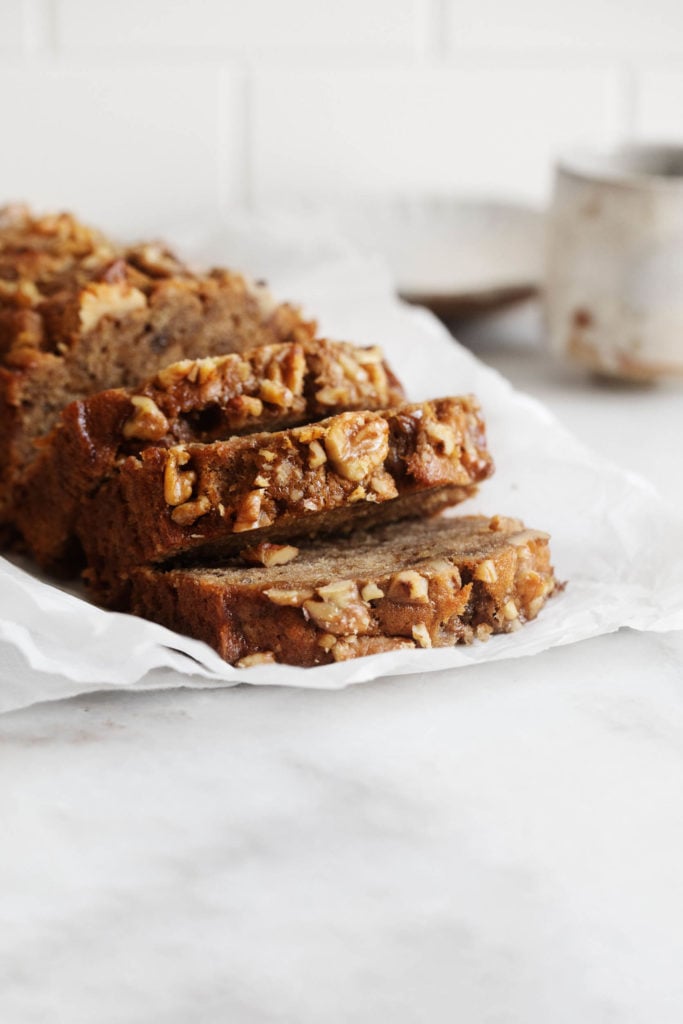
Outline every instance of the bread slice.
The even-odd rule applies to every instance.
[[[525,529],[521,521],[499,517],[442,518],[395,524],[355,534],[346,541],[306,542],[289,564],[249,567],[236,561],[215,568],[135,569],[129,575],[127,599],[129,611],[208,643],[227,661],[244,667],[276,661],[307,667],[400,648],[440,647],[486,639],[493,633],[509,633],[536,616],[557,585],[551,568],[547,534]],[[270,554],[277,563],[277,550]]]
[[[252,432],[281,429],[352,409],[381,409],[403,401],[403,391],[377,348],[358,348],[348,343],[316,340],[303,343],[284,343],[196,361],[186,360],[167,366],[137,388],[108,390],[70,404],[61,414],[55,429],[41,442],[39,452],[18,489],[15,505],[15,519],[31,553],[43,567],[62,571],[81,568],[73,529],[79,507],[111,472],[115,463],[126,455],[137,454],[150,445],[167,447],[190,442],[204,443]]]
[[[94,580],[114,580],[133,566],[179,559],[212,559],[263,540],[353,530],[355,526],[431,513],[466,498],[492,471],[492,461],[486,447],[483,422],[475,399],[470,396],[402,406],[383,412],[349,412],[312,424],[276,433],[249,435],[207,445],[193,444],[149,449],[118,464],[114,474],[82,508],[77,529]]]
[[[304,320],[293,306],[276,304],[267,289],[234,272],[218,269],[202,275],[194,274],[163,247],[152,243],[122,250],[94,237],[81,243],[86,255],[73,253],[78,228],[71,218],[64,239],[58,229],[46,252],[35,248],[36,222],[26,226],[27,247],[34,245],[33,255],[22,259],[16,230],[1,260],[0,311],[0,436],[4,441],[0,478],[0,522],[11,520],[14,489],[35,456],[34,440],[52,429],[62,408],[72,401],[108,388],[132,387],[169,363],[183,359],[216,355],[284,341],[306,341],[315,335],[315,325]],[[57,264],[54,278],[49,269]]]

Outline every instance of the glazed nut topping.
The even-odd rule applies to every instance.
[[[240,554],[243,559],[253,564],[258,564],[268,568],[289,563],[295,559],[299,553],[299,549],[292,545],[282,545],[266,542],[262,542],[257,545],[245,548]]]
[[[361,590],[361,596],[364,602],[368,602],[381,599],[385,596],[383,591],[373,582],[367,582]]]
[[[425,648],[432,648],[431,636],[426,625],[424,622],[413,625],[412,630],[412,634],[413,638],[420,647]]]
[[[271,588],[263,592],[269,601],[279,606],[299,607],[303,606],[304,602],[313,597],[313,591],[309,590],[285,589]]]
[[[369,627],[371,622],[368,607],[361,597],[356,583],[351,580],[340,580],[317,589],[317,598],[305,601],[303,606],[306,613],[320,629],[335,636],[365,633]]]
[[[266,651],[264,652],[259,652],[245,656],[236,662],[236,667],[241,668],[248,668],[268,664],[273,664],[277,662],[272,651]]]
[[[456,446],[456,436],[451,426],[440,422],[438,420],[427,423],[426,427],[426,433],[428,437],[433,443],[438,453],[448,457],[454,453]]]
[[[259,389],[259,396],[264,401],[282,408],[287,408],[293,404],[293,396],[292,391],[283,384],[276,381],[265,380],[261,382]]]
[[[193,362],[189,359],[176,362],[165,367],[157,373],[155,380],[158,386],[165,390],[170,389],[187,378],[193,366]]]
[[[186,526],[191,525],[199,518],[207,513],[211,508],[211,503],[209,499],[205,494],[194,500],[188,501],[175,507],[171,514],[171,518],[177,525]]]
[[[318,440],[314,440],[309,444],[308,464],[309,468],[316,469],[323,465],[327,461],[327,457],[322,446]]]
[[[263,491],[259,489],[255,489],[248,493],[239,507],[233,526],[233,532],[237,533],[247,531],[258,527],[261,516],[261,507]]]
[[[259,398],[246,395],[241,395],[238,400],[240,409],[244,415],[256,418],[262,415],[263,407],[263,403]]]
[[[405,570],[397,573],[392,577],[388,591],[388,598],[397,603],[427,603],[429,599],[428,580],[417,572],[413,570]]]
[[[168,421],[155,402],[149,397],[142,395],[133,395],[130,402],[134,407],[133,413],[123,426],[123,438],[156,441],[165,436],[169,429]]]
[[[490,559],[484,559],[476,568],[474,574],[474,578],[479,581],[492,584],[496,582],[498,578],[498,574],[494,562]]]
[[[145,308],[147,301],[144,293],[124,282],[120,282],[111,284],[105,282],[89,284],[81,294],[79,315],[82,332],[90,332],[106,316],[122,317],[131,312]]]
[[[326,453],[335,470],[340,476],[349,481],[357,482],[370,475],[382,465],[388,454],[389,448],[388,438],[389,432],[388,423],[381,417],[364,413],[346,413],[338,416],[328,430],[324,440]]]
[[[167,504],[173,506],[178,506],[186,502],[190,499],[196,478],[196,474],[192,470],[182,471],[182,467],[190,461],[190,454],[181,446],[177,446],[168,450],[167,459],[164,475],[164,497]]]
[[[350,389],[346,386],[338,386],[328,385],[317,391],[315,397],[320,405],[333,407],[340,406],[350,401],[351,397]]]
[[[383,354],[382,350],[378,345],[366,348],[358,348],[354,349],[354,357],[362,366],[373,365],[380,365],[383,360]]]

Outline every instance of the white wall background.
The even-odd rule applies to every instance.
[[[179,216],[211,217],[235,204],[288,204],[294,199],[329,201],[356,195],[425,195],[463,193],[545,200],[553,155],[577,141],[606,145],[629,136],[675,140],[683,136],[683,0],[244,0],[0,0],[0,101],[3,127],[0,146],[0,200],[25,197],[42,208],[69,207],[120,232],[145,233]]]

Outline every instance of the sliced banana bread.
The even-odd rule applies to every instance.
[[[249,567],[235,560],[220,567],[161,569],[145,566],[129,574],[127,597],[129,611],[209,643],[226,661],[246,667],[273,661],[309,666],[400,648],[449,646],[512,631],[536,615],[557,586],[551,565],[547,534],[525,529],[520,521],[506,518],[458,517],[400,523],[352,534],[347,543],[316,541],[286,549],[290,562],[277,565],[278,557],[285,558],[277,549],[262,554],[269,566]]]
[[[70,404],[61,414],[56,427],[40,444],[39,452],[17,491],[15,517],[30,552],[44,568],[77,571],[81,566],[73,529],[79,506],[110,473],[117,460],[153,445],[167,447],[190,442],[206,442],[259,431],[281,429],[352,409],[382,409],[403,401],[403,391],[377,348],[359,348],[347,343],[316,340],[302,344],[290,343],[257,347],[246,352],[171,364],[136,389],[104,391]]]
[[[356,526],[431,513],[466,498],[492,471],[492,461],[485,444],[484,425],[475,399],[470,396],[402,406],[383,412],[347,412],[316,423],[280,432],[250,435],[212,443],[147,448],[138,456],[127,457],[81,510],[76,529],[88,561],[90,578],[100,586],[113,584],[132,567],[148,563],[215,558],[261,541],[325,532],[348,532]]]

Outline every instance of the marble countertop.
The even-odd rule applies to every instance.
[[[0,1020],[5,1024],[125,1024],[374,1022],[448,1024],[681,1024],[683,1006],[683,633],[657,634],[623,631],[530,658],[362,685],[338,692],[243,687],[212,691],[161,690],[146,694],[102,694],[24,709],[0,717],[0,889]],[[683,391],[670,386],[644,390],[602,387],[548,364],[533,344],[533,313],[522,312],[460,332],[481,357],[547,403],[572,430],[613,460],[648,477],[675,503],[683,503],[679,440],[683,433]]]

